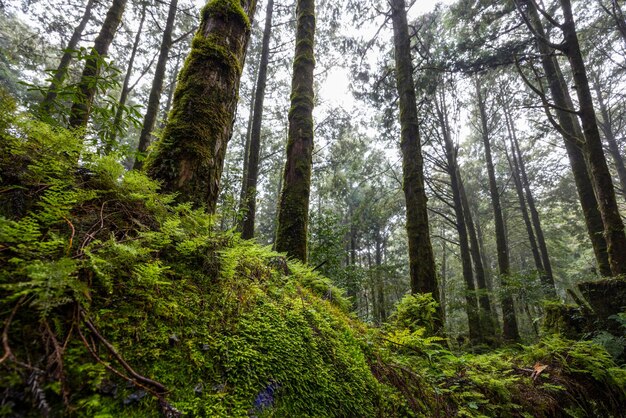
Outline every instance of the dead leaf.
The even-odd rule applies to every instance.
[[[533,380],[534,381],[538,378],[541,373],[548,368],[548,365],[544,365],[538,362],[533,366],[533,371],[531,375],[531,377]]]

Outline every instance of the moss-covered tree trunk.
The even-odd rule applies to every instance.
[[[114,149],[117,136],[121,129],[122,121],[124,114],[124,107],[131,89],[130,86],[130,81],[132,76],[134,64],[142,34],[143,25],[145,20],[148,2],[144,1],[142,5],[141,10],[139,25],[136,33],[128,62],[125,76],[121,91],[117,109],[114,118],[113,129],[110,133],[105,145],[105,154],[109,154]]]
[[[598,207],[598,203],[583,151],[584,143],[583,133],[577,118],[565,109],[575,109],[570,96],[567,83],[562,73],[559,63],[554,56],[555,51],[545,42],[550,40],[544,29],[534,2],[527,0],[516,0],[525,8],[521,11],[528,14],[528,22],[535,36],[535,43],[540,53],[542,66],[546,77],[553,102],[558,107],[555,111],[558,122],[562,129],[562,135],[572,170],[588,233],[594,252],[599,271],[602,276],[612,276],[608,257],[607,244],[604,235],[604,224]]]
[[[626,231],[617,204],[613,182],[608,167],[601,139],[588,78],[576,31],[570,0],[560,0],[564,16],[564,22],[562,26],[565,47],[563,48],[571,67],[579,104],[579,110],[578,114],[582,124],[588,161],[604,226],[604,234],[607,244],[607,249],[611,271],[615,277],[626,273]]]
[[[404,0],[391,0],[391,19],[393,24],[396,73],[400,113],[401,141],[401,149],[403,157],[403,188],[406,202],[407,220],[406,226],[408,239],[411,292],[416,293],[431,293],[437,301],[440,297],[434,258],[430,237],[427,208],[427,199],[424,186],[423,163],[419,133],[416,98],[412,72],[412,62],[405,4]],[[436,316],[440,322],[436,327],[441,327],[443,323],[441,306]]]
[[[139,139],[137,154],[133,167],[134,169],[138,170],[142,169],[146,151],[151,141],[151,136],[155,126],[159,111],[160,100],[166,73],[166,67],[172,43],[172,34],[176,17],[178,0],[171,0],[169,6],[168,15],[162,39],[158,58],[147,107]]]
[[[491,149],[488,124],[484,98],[479,78],[476,76],[476,95],[478,103],[481,132],[485,150],[485,156],[489,181],[489,187],[494,217],[498,265],[503,289],[503,294],[501,300],[503,315],[503,335],[506,340],[511,341],[519,341],[519,334],[513,298],[508,287],[509,277],[511,273],[509,255],[508,245],[500,199],[500,193],[497,184]]]
[[[480,321],[479,308],[476,296],[476,287],[474,281],[467,229],[463,209],[459,184],[459,173],[455,146],[450,135],[449,120],[444,94],[443,92],[439,92],[439,97],[435,101],[435,106],[437,117],[444,143],[444,147],[447,163],[447,171],[450,178],[450,183],[453,199],[453,203],[455,215],[456,227],[459,239],[459,247],[461,259],[462,272],[466,287],[465,298],[465,308],[468,319],[470,341],[474,344],[479,343],[483,338]]]
[[[106,56],[122,18],[127,1],[125,0],[113,0],[99,33],[95,40],[91,55],[86,61],[78,86],[77,96],[71,108],[69,120],[68,124],[70,128],[76,128],[85,127],[88,121],[96,91],[97,86],[95,81],[99,75],[102,57]]]
[[[313,118],[312,114],[314,105],[313,74],[315,63],[314,55],[315,15],[315,0],[297,0],[297,18],[296,47],[293,68],[292,87],[287,150],[287,159],[283,177],[283,187],[280,202],[276,242],[276,249],[304,262],[307,260],[307,231],[313,144]]]
[[[160,181],[164,191],[178,192],[180,200],[188,201],[197,207],[205,206],[209,212],[215,212],[227,144],[230,138],[238,96],[239,85],[247,43],[250,35],[251,21],[256,8],[256,0],[212,0],[203,8],[200,25],[192,42],[191,51],[180,74],[167,124],[162,138],[149,162],[147,169],[150,176]]]
[[[43,116],[48,116],[52,113],[55,101],[58,94],[58,90],[65,80],[72,57],[72,51],[76,49],[86,26],[91,17],[93,7],[96,0],[88,0],[81,19],[75,28],[71,37],[64,49],[65,49],[51,82],[46,95],[40,105],[40,110]]]
[[[265,92],[270,49],[269,50],[272,26],[273,4],[273,0],[269,0],[267,4],[265,25],[263,35],[261,57],[259,65],[259,69],[254,102],[254,108],[248,152],[248,159],[243,163],[246,165],[244,181],[245,181],[245,194],[242,200],[242,204],[244,211],[242,225],[242,237],[245,239],[250,239],[254,237],[254,232],[256,208],[256,193],[258,178],[261,138],[261,129],[263,113],[263,107]]]

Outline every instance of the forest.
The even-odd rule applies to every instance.
[[[617,0],[0,0],[0,417],[626,417],[626,135],[626,3]]]

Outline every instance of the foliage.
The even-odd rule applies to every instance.
[[[434,299],[431,294],[406,294],[400,302],[396,306],[396,310],[391,319],[391,324],[396,328],[404,328],[414,332],[424,328],[427,334],[432,335],[435,331],[435,317],[437,309],[437,303]]]

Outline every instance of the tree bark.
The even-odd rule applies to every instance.
[[[172,36],[177,10],[177,6],[178,0],[170,0],[167,20],[160,47],[159,57],[158,58],[147,107],[142,128],[139,139],[138,149],[133,168],[139,171],[143,166],[143,159],[151,140],[151,136],[155,126],[159,111],[161,94],[165,77],[167,63],[172,43]]]
[[[190,53],[180,74],[169,118],[161,140],[149,160],[147,170],[151,177],[162,182],[162,191],[179,193],[179,200],[189,201],[196,207],[205,207],[210,214],[215,212],[227,144],[231,135],[233,118],[235,113],[242,67],[257,0],[222,1],[211,0],[203,9],[199,28],[193,40]]]
[[[401,142],[401,149],[403,157],[403,188],[406,202],[407,220],[406,224],[409,250],[410,280],[412,293],[431,293],[434,299],[440,301],[440,296],[436,273],[435,262],[430,237],[427,207],[427,199],[424,186],[423,163],[420,141],[415,90],[412,74],[412,66],[410,42],[405,5],[404,0],[391,0],[391,18],[393,25],[396,73],[400,112]],[[441,305],[436,315],[435,329],[441,329],[443,325],[443,315]]]
[[[68,126],[73,129],[85,127],[87,124],[97,89],[96,80],[100,72],[100,66],[102,58],[106,56],[110,45],[121,22],[126,4],[126,0],[113,0],[99,33],[95,40],[91,56],[87,58],[78,87],[78,91],[77,96],[71,108]]]
[[[254,101],[254,109],[248,156],[246,163],[247,168],[244,180],[246,182],[244,198],[242,200],[245,211],[242,224],[242,238],[246,239],[250,239],[254,237],[255,216],[256,208],[256,193],[258,178],[259,163],[261,139],[261,131],[263,112],[263,107],[267,77],[267,70],[269,59],[273,9],[273,0],[268,0],[265,25],[263,36],[262,45],[261,57]]]
[[[570,0],[560,0],[564,15],[564,22],[562,26],[565,47],[564,51],[568,58],[571,67],[579,104],[579,117],[582,124],[588,160],[601,215],[604,225],[604,232],[611,271],[615,277],[626,273],[626,235],[624,225],[618,208],[613,184],[604,153],[586,70],[577,35]]]
[[[553,50],[544,40],[549,40],[543,27],[537,10],[531,0],[515,0],[525,5],[532,32],[535,33],[536,46],[541,55],[541,61],[554,104],[558,107],[555,111],[558,122],[562,129],[562,135],[572,170],[588,233],[594,252],[599,272],[603,276],[612,276],[608,256],[607,245],[604,235],[604,227],[592,181],[583,152],[584,142],[583,132],[576,116],[564,109],[574,110],[574,106],[568,90],[568,86],[563,75]]]
[[[470,341],[474,344],[481,342],[483,338],[480,321],[479,308],[476,296],[476,287],[474,281],[467,229],[463,210],[458,177],[459,173],[456,152],[450,133],[447,109],[443,92],[439,92],[440,98],[435,100],[435,108],[442,135],[447,163],[447,169],[450,180],[455,216],[456,229],[458,234],[462,268],[462,272],[466,287],[465,298],[465,308],[468,319],[469,333]]]
[[[46,116],[50,116],[53,110],[55,101],[58,94],[58,90],[64,81],[72,58],[72,51],[76,49],[81,38],[84,30],[87,24],[90,19],[95,0],[88,0],[83,14],[70,39],[65,48],[59,64],[46,94],[40,105],[41,113]]]
[[[598,100],[602,121],[599,125],[603,132],[607,143],[609,152],[613,159],[620,183],[621,191],[622,196],[626,199],[626,169],[623,158],[619,150],[608,107],[604,99],[601,89],[600,83],[597,77],[594,81],[594,87]]]
[[[117,135],[120,130],[120,126],[122,122],[122,118],[124,113],[124,109],[130,90],[130,81],[132,74],[134,63],[139,45],[143,26],[145,19],[147,6],[147,2],[143,2],[138,30],[137,31],[132,48],[119,100],[113,124],[113,129],[109,136],[105,145],[105,154],[109,154],[114,148]]]
[[[501,299],[503,314],[503,335],[506,340],[511,341],[519,341],[519,334],[513,299],[508,288],[508,280],[511,273],[507,239],[500,200],[500,196],[496,180],[495,171],[491,151],[491,149],[485,104],[479,78],[477,76],[476,81],[476,92],[479,110],[479,115],[481,123],[481,133],[485,149],[485,155],[489,180],[489,186],[491,199],[494,215],[499,272],[503,289],[503,295]]]
[[[289,124],[287,150],[287,158],[284,174],[283,187],[280,203],[276,243],[277,252],[286,252],[289,256],[307,262],[307,245],[308,211],[312,162],[313,140],[313,109],[314,105],[313,74],[315,64],[314,51],[315,23],[315,0],[297,0],[297,18],[296,49],[294,57],[291,100],[291,108],[289,112]]]
[[[180,67],[180,55],[177,55],[176,63],[170,78],[169,86],[167,95],[167,99],[164,107],[162,115],[162,119],[159,125],[159,128],[162,129],[166,126],[167,120],[167,116],[171,108],[172,103],[175,90],[177,82],[177,79]]]

